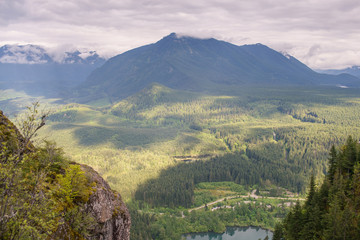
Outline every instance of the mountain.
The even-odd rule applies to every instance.
[[[195,100],[200,96],[198,94],[191,92],[174,90],[166,87],[162,85],[156,83],[152,83],[137,93],[113,105],[110,112],[115,115],[120,116],[124,114],[135,113],[138,111],[145,109],[149,109],[156,106],[167,103],[185,102]]]
[[[77,51],[65,52],[58,54],[52,54],[40,46],[32,45],[5,45],[0,48],[0,89],[13,89],[26,92],[32,95],[42,95],[51,97],[55,97],[73,87],[84,81],[91,72],[106,61],[102,58],[94,51]]]
[[[104,63],[105,59],[100,57],[95,51],[87,51],[85,50],[80,52],[79,50],[61,52],[56,54],[54,53],[50,53],[46,50],[40,46],[34,45],[28,44],[30,45],[5,45],[0,48],[0,63],[25,64],[47,64],[51,63],[66,64],[93,64],[98,65]]]
[[[352,75],[356,77],[360,78],[360,66],[353,66],[348,68],[342,69],[334,69],[320,70],[316,70],[317,72],[322,73],[330,74],[335,75],[343,74],[344,73]]]
[[[167,87],[180,90],[217,92],[221,89],[234,87],[253,86],[322,85],[335,85],[340,84],[350,86],[360,86],[360,80],[350,75],[335,76],[316,73],[298,60],[288,55],[284,55],[261,44],[239,46],[212,38],[208,39],[200,39],[189,37],[181,37],[173,33],[155,43],[137,48],[111,58],[100,68],[93,71],[86,81],[76,89],[76,96],[78,100],[84,102],[96,99],[107,98],[111,101],[125,98],[137,92],[152,83],[156,82]]]
[[[47,54],[46,50],[40,47],[41,46],[31,45],[5,45],[0,48],[0,63],[27,64],[41,64],[48,63],[53,61],[51,57]]]

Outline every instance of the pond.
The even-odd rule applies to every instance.
[[[186,240],[257,240],[261,239],[262,240],[267,236],[271,239],[272,239],[273,234],[271,231],[263,229],[259,227],[227,227],[225,233],[221,233],[221,234],[211,232],[207,233],[196,233],[188,234],[184,235],[184,236]]]

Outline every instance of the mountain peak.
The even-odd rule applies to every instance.
[[[129,51],[113,58],[91,74],[86,81],[77,90],[78,97],[83,100],[107,97],[113,100],[122,99],[140,91],[155,82],[172,89],[199,92],[217,92],[222,88],[226,89],[243,86],[287,86],[318,85],[322,84],[331,85],[341,84],[350,86],[357,79],[352,78],[325,76],[316,73],[295,58],[280,53],[262,44],[238,46],[221,40],[197,38],[172,33],[155,43]]]
[[[203,37],[198,37],[186,34],[181,34],[173,32],[168,35],[164,37],[159,41],[157,42],[160,42],[164,40],[170,40],[168,41],[179,40],[207,40],[211,39],[216,40],[214,39],[209,37],[201,38]]]
[[[174,32],[164,37],[160,40],[159,39],[158,43],[163,42],[171,42],[179,40],[185,38],[185,36],[182,36]]]
[[[174,32],[173,32],[167,36],[165,37],[172,38],[178,38],[177,34]]]

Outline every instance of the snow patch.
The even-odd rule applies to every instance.
[[[290,60],[292,56],[286,52],[282,51],[283,52],[280,52],[283,56]]]
[[[90,51],[83,48],[80,52],[72,45],[62,45],[58,47],[45,50],[45,49],[39,46],[33,45],[6,45],[0,48],[0,63],[23,64],[43,64],[50,63],[54,62],[62,64],[86,63],[93,64],[100,58],[96,51]]]
[[[345,89],[350,88],[347,86],[338,84],[337,86],[336,84],[337,87]]]
[[[96,51],[89,51],[83,50],[85,51],[80,51],[79,57],[83,58],[81,59],[87,59],[85,58],[91,57],[95,55],[96,55]]]
[[[9,63],[30,64],[43,64],[48,62],[49,58],[47,55],[45,50],[40,47],[32,45],[26,45],[22,46],[16,45],[5,45],[2,49],[2,55],[0,59],[1,64],[2,63]]]

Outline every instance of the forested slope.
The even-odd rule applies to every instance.
[[[314,239],[332,239],[336,240],[345,239],[360,239],[360,142],[349,137],[346,144],[337,149],[333,146],[330,151],[329,165],[329,171],[323,183],[317,188],[313,176],[311,179],[307,199],[304,205],[297,204],[291,212],[287,216],[283,222],[277,226],[274,236],[274,240],[284,239],[289,240]]]

